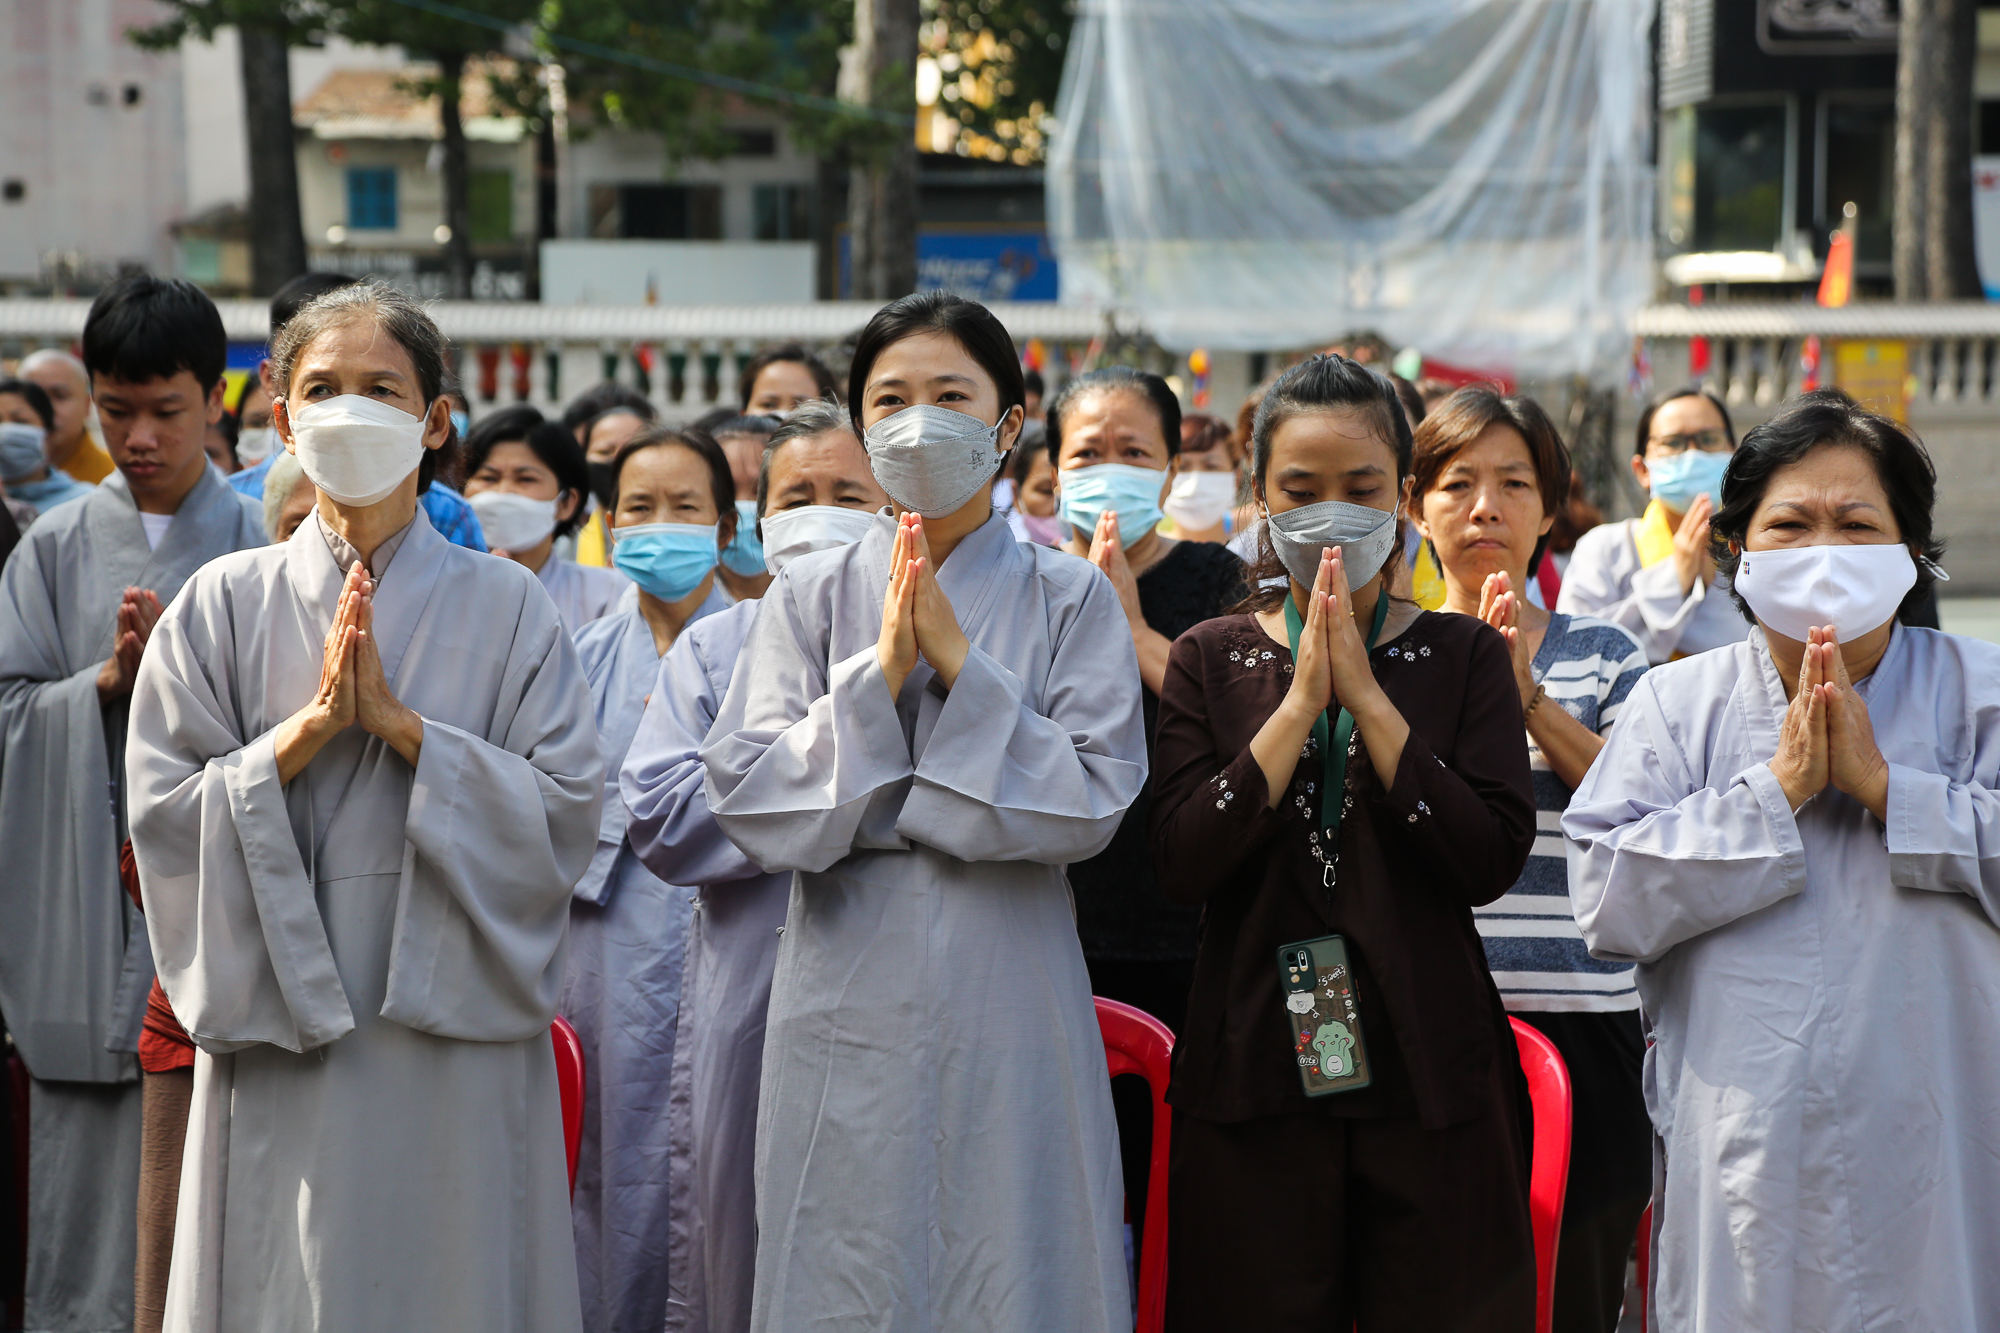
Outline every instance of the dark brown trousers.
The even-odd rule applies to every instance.
[[[1468,1123],[1431,1131],[1411,1119],[1342,1119],[1307,1112],[1220,1125],[1176,1114],[1171,1151],[1167,1327],[1170,1333],[1216,1333],[1235,1329],[1281,1333],[1528,1333],[1533,1328],[1535,1279],[1523,1129],[1511,1106]]]

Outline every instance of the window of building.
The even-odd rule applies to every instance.
[[[1786,225],[1789,107],[1783,102],[1743,105],[1710,105],[1695,109],[1692,249],[1699,251],[1773,251],[1781,247]]]
[[[811,186],[800,184],[758,184],[753,189],[753,237],[761,241],[812,240],[813,218],[813,191]]]
[[[1828,232],[1841,225],[1844,206],[1851,202],[1857,207],[1856,263],[1888,265],[1891,258],[1895,128],[1894,103],[1886,98],[1867,101],[1828,101],[1822,105],[1821,185],[1817,221],[1819,231]]]
[[[351,230],[395,230],[398,226],[397,170],[393,167],[349,167],[346,172],[347,200],[347,227]]]
[[[590,234],[597,238],[696,240],[722,239],[722,188],[717,185],[630,184],[594,186],[590,192]]]
[[[471,240],[476,244],[503,244],[513,239],[513,176],[511,170],[493,170],[471,171],[468,186]]]
[[[771,157],[777,154],[777,135],[773,128],[733,128],[726,132],[735,140],[735,155],[747,157]]]

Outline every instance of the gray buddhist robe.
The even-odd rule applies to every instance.
[[[587,624],[612,613],[631,584],[626,577],[614,569],[581,565],[552,552],[536,575],[556,606],[565,626],[573,636]]]
[[[1556,610],[1573,615],[1592,616],[1615,623],[1633,635],[1654,665],[1739,642],[1748,628],[1732,597],[1727,579],[1719,573],[1710,584],[1697,583],[1683,595],[1675,562],[1671,557],[1648,566],[1643,563],[1636,540],[1640,519],[1600,524],[1580,537],[1564,572]]]
[[[1664,1150],[1664,1186],[1655,1186],[1655,1317],[1658,1329],[1799,1331],[2000,1330],[2000,854],[2000,648],[1927,630],[1898,627],[1876,671],[1858,685],[1890,773],[1886,823],[1831,787],[1793,811],[1769,766],[1788,701],[1762,637],[1647,673],[1564,814],[1577,923],[1595,956],[1638,961],[1638,987],[1655,1036],[1643,1076],[1647,1103]]]
[[[771,586],[702,755],[713,813],[726,834],[766,870],[797,870],[771,996],[757,1131],[758,1251],[753,1329],[796,1331],[1110,1330],[1130,1327],[1119,1162],[1106,1065],[1062,867],[1104,848],[1147,771],[1135,655],[1118,597],[1099,571],[1071,555],[1017,544],[998,515],[961,541],[937,573],[973,648],[949,692],[922,663],[892,699],[875,656],[895,520],[885,514],[859,544],[799,558]]]
[[[578,1031],[585,1053],[586,1089],[584,1131],[573,1208],[585,1327],[595,1333],[659,1333],[667,1309],[671,1176],[668,1106],[691,894],[656,877],[626,844],[628,811],[615,782],[662,661],[650,628],[638,609],[638,588],[628,583],[615,612],[581,627],[574,638],[590,687],[608,784],[592,864],[575,887],[571,914],[571,952],[560,1008]],[[689,625],[729,605],[720,591],[711,591]]]
[[[769,996],[792,880],[790,872],[766,873],[725,837],[708,808],[699,748],[709,732],[763,600],[742,601],[689,627],[661,662],[658,677],[619,779],[631,815],[627,838],[632,848],[661,878],[697,887],[683,973],[669,1112],[672,1176],[666,1329],[671,1333],[744,1333],[750,1327],[755,1261],[755,1130]]]
[[[116,865],[124,831],[123,759],[129,700],[102,706],[96,688],[97,671],[113,652],[117,611],[126,586],[146,587],[170,604],[194,570],[219,555],[266,542],[260,513],[208,468],[185,499],[157,550],[150,549],[128,486],[115,472],[84,498],[52,509],[27,531],[0,578],[0,947],[0,1011],[31,1074],[28,1328],[95,1331],[131,1326],[140,1111],[136,1044],[154,968],[143,921],[120,887]]]
[[[571,887],[589,862],[603,774],[584,676],[552,604],[524,567],[446,543],[420,510],[378,575],[374,628],[391,691],[425,721],[417,766],[356,725],[332,739],[290,784],[279,783],[274,730],[313,696],[343,574],[317,513],[284,545],[222,559],[199,572],[159,626],[139,680],[128,756],[133,835],[162,986],[199,1047],[165,1323],[171,1333],[283,1330],[561,1333],[580,1328],[560,1107],[549,1029],[560,984]]]

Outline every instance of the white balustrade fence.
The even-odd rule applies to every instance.
[[[861,329],[879,306],[870,302],[823,302],[793,305],[604,307],[552,306],[522,302],[432,302],[427,308],[460,353],[459,375],[475,415],[521,401],[549,412],[609,377],[646,394],[667,421],[689,420],[721,404],[734,405],[739,370],[761,347],[796,341],[842,367],[847,357],[829,354]],[[995,303],[990,307],[1020,345],[1037,338],[1059,346],[1084,344],[1132,325],[1114,312],[1048,303]],[[90,305],[87,300],[0,299],[0,351],[10,356],[37,345],[72,342],[79,337]],[[231,341],[260,343],[268,336],[268,306],[255,300],[218,302]],[[1063,376],[1058,356],[1048,385],[1052,392]]]

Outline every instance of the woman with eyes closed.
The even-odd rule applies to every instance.
[[[274,340],[271,359],[276,429],[318,491],[318,506],[287,541],[206,563],[159,618],[137,676],[128,751],[131,828],[153,950],[166,996],[198,1047],[164,1327],[177,1333],[254,1329],[578,1330],[580,1322],[559,1100],[551,1038],[573,885],[589,863],[603,776],[586,680],[553,606],[526,568],[445,542],[417,503],[452,426],[442,388],[447,346],[426,314],[404,294],[364,284],[329,292],[303,307]]]
[[[1635,1229],[1652,1191],[1651,1139],[1640,1082],[1645,1039],[1632,967],[1590,958],[1572,915],[1559,820],[1647,666],[1644,652],[1627,630],[1606,621],[1540,609],[1524,599],[1537,559],[1547,559],[1548,535],[1568,501],[1570,458],[1552,422],[1535,401],[1473,385],[1450,394],[1416,427],[1412,492],[1419,525],[1441,569],[1445,611],[1480,617],[1508,638],[1533,771],[1538,831],[1535,851],[1511,892],[1474,913],[1507,1010],[1541,1030],[1558,1047],[1571,1076],[1573,1134],[1554,1300],[1556,1333],[1608,1333],[1618,1323]]]
[[[574,637],[591,690],[607,782],[595,854],[573,893],[569,965],[561,1005],[585,1046],[585,1127],[573,1201],[585,1327],[625,1333],[655,1333],[664,1323],[668,1298],[669,1122],[667,1104],[691,894],[648,871],[626,838],[631,813],[615,783],[659,673],[661,659],[687,626],[731,605],[716,583],[716,562],[733,535],[736,514],[729,462],[710,436],[649,425],[624,444],[612,463],[610,526],[613,565],[631,581],[613,613],[584,626]]]
[[[1160,697],[1150,826],[1155,874],[1163,894],[1204,908],[1199,957],[1174,1064],[1167,1327],[1178,1330],[1529,1330],[1536,1282],[1529,1220],[1525,1090],[1507,1017],[1488,972],[1471,911],[1511,887],[1534,841],[1534,806],[1519,701],[1505,639],[1477,618],[1427,612],[1386,595],[1413,447],[1407,419],[1388,380],[1340,356],[1320,355],[1287,371],[1262,399],[1252,434],[1254,491],[1268,518],[1250,611],[1199,624],[1173,644]],[[1280,952],[1306,965],[1280,974]]]
[[[611,611],[629,582],[611,569],[577,564],[556,554],[556,543],[577,529],[584,516],[590,486],[585,454],[570,433],[529,406],[516,406],[486,416],[472,428],[465,442],[465,495],[477,516],[490,553],[517,561],[536,573],[571,633]]]
[[[1130,634],[1115,589],[1088,561],[1018,541],[990,502],[992,484],[1023,425],[1023,379],[1014,342],[984,306],[941,292],[891,302],[862,330],[851,365],[848,402],[876,479],[894,503],[859,541],[789,563],[767,592],[702,754],[710,805],[720,829],[765,871],[796,871],[770,997],[757,1137],[757,1250],[753,1330],[791,1333],[835,1327],[931,1331],[1130,1328],[1117,1145],[1104,1054],[1062,870],[1106,846],[1145,777],[1140,688]]]

